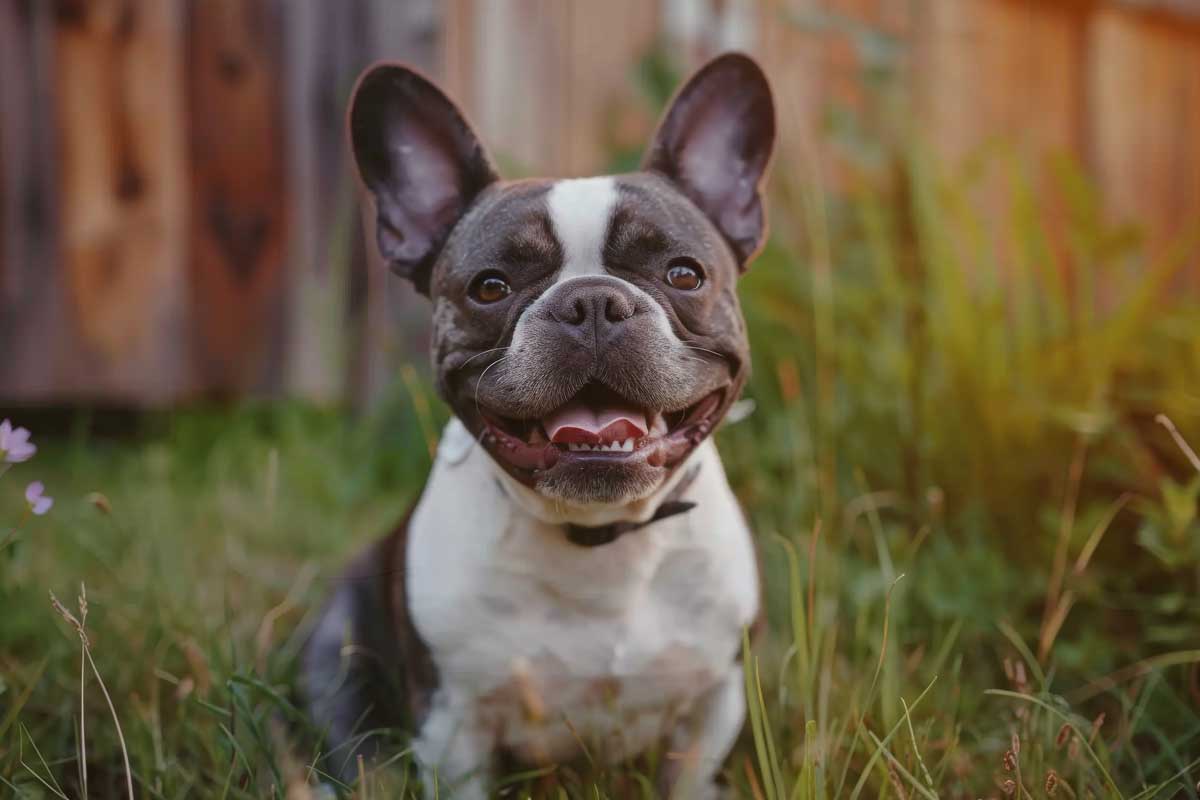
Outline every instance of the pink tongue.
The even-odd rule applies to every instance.
[[[590,408],[582,404],[570,404],[559,409],[542,420],[547,433],[552,443],[606,443],[644,436],[649,429],[644,413],[635,409],[614,407]]]

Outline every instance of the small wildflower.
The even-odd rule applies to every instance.
[[[1056,737],[1055,744],[1056,749],[1060,749],[1067,741],[1070,736],[1071,736],[1072,730],[1068,723],[1064,723],[1061,727]]]
[[[1009,750],[1004,753],[1002,763],[1004,770],[1008,772],[1011,772],[1015,770],[1017,761],[1016,754],[1011,750]]]
[[[0,424],[0,462],[17,463],[26,461],[33,457],[37,450],[36,446],[29,442],[30,431],[21,427],[14,428],[10,420],[4,419]]]
[[[1016,782],[1011,778],[1004,781],[1001,786],[1003,792],[1006,796],[1010,796],[1014,794],[1016,790]]]
[[[1050,769],[1047,773],[1044,786],[1045,791],[1048,796],[1053,796],[1058,788],[1059,778],[1054,770]]]
[[[1018,733],[1013,733],[1011,740],[1011,750],[1015,757],[1020,754],[1020,741]]]
[[[1089,742],[1093,742],[1105,722],[1106,716],[1104,712],[1102,712],[1092,721],[1092,729],[1089,738]]]
[[[31,512],[35,515],[43,515],[48,512],[53,505],[54,499],[44,494],[44,485],[39,481],[34,481],[28,485],[25,493],[25,497]]]

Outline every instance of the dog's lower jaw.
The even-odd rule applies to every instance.
[[[607,509],[616,514],[625,513],[625,507],[655,494],[667,473],[665,469],[655,468],[653,472],[644,472],[618,482],[599,475],[592,478],[568,477],[549,475],[535,482],[534,489],[538,494],[561,507],[580,509],[574,514],[589,515],[593,506]]]
[[[537,520],[555,526],[575,525],[592,527],[624,522],[638,524],[649,521],[662,504],[701,458],[701,452],[697,448],[676,467],[669,471],[664,468],[658,478],[648,483],[639,491],[616,497],[592,496],[585,501],[562,493],[548,492],[541,486],[531,487],[516,479],[497,464],[493,464],[495,479],[514,506]],[[473,437],[459,421],[451,420],[443,435],[443,441],[451,452],[464,452],[474,444]]]

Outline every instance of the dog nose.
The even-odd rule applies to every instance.
[[[577,333],[591,334],[592,330],[599,340],[637,314],[637,301],[633,294],[614,280],[601,278],[596,280],[578,280],[568,287],[564,287],[557,292],[550,309],[550,317]]]

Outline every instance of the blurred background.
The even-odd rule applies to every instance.
[[[776,194],[821,190],[831,200],[896,181],[902,152],[918,140],[947,168],[972,170],[970,191],[999,274],[1019,281],[1022,258],[1053,278],[1071,301],[1120,291],[1101,274],[1117,248],[1134,241],[1151,260],[1194,229],[1200,209],[1200,3],[1192,0],[626,0],[592,3],[551,0],[342,0],[3,0],[0,11],[0,403],[162,406],[197,398],[278,395],[364,402],[387,381],[389,353],[420,354],[423,307],[379,267],[366,240],[343,136],[343,113],[353,80],[365,65],[379,58],[404,59],[433,75],[464,107],[508,174],[577,175],[631,168],[675,79],[721,49],[743,49],[761,58],[778,91],[783,142]],[[1094,192],[1094,219],[1130,226],[1100,252],[1080,253],[1059,221],[1082,213],[1067,194],[1078,181]],[[1194,249],[1183,254],[1164,291],[1200,294],[1200,264]],[[778,204],[773,221],[782,239],[811,239],[804,217]],[[1022,256],[1013,225],[1043,226],[1044,250]],[[1002,212],[1021,190],[1038,203],[1036,218],[1012,221]]]
[[[24,0],[0,0],[0,416],[32,429],[39,453],[0,479],[0,610],[0,665],[0,783],[36,798],[51,778],[78,797],[79,639],[46,602],[47,587],[69,599],[87,582],[95,656],[124,722],[136,784],[149,796],[306,797],[319,744],[275,727],[302,719],[287,699],[299,642],[346,555],[395,523],[418,495],[447,415],[426,380],[428,303],[382,266],[344,142],[343,113],[356,75],[377,58],[403,59],[429,72],[462,104],[507,177],[631,170],[677,82],[709,56],[734,47],[758,57],[775,86],[781,141],[769,183],[771,239],[740,284],[753,347],[752,414],[717,432],[724,463],[759,540],[771,629],[753,655],[752,721],[727,774],[739,798],[905,796],[980,796],[1054,794],[1051,772],[1078,797],[1197,797],[1200,759],[1200,461],[1187,449],[1200,447],[1200,0]],[[125,779],[107,706],[91,687],[86,698],[92,796],[117,796]],[[619,787],[592,794],[582,777],[564,771],[526,779],[537,788],[561,780],[573,796],[630,796]],[[21,491],[36,477],[57,500],[50,514],[32,519]],[[1005,753],[1025,742],[1015,776]],[[30,742],[49,758],[31,767]]]

